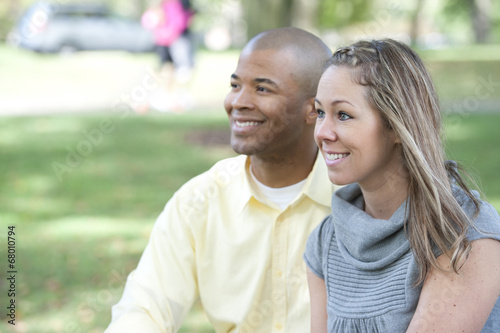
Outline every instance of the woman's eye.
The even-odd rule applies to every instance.
[[[346,120],[350,119],[351,117],[346,113],[341,111],[340,113],[339,111],[339,120],[345,121]]]
[[[237,88],[237,84],[235,83],[230,83],[230,87],[233,88]]]
[[[257,91],[262,92],[268,92],[269,90],[263,87],[259,86],[257,87]]]
[[[324,111],[320,109],[316,109],[317,118],[324,118],[325,114],[325,112]]]

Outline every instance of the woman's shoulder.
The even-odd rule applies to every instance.
[[[452,190],[457,201],[465,212],[471,219],[471,224],[469,227],[467,238],[471,241],[484,238],[492,238],[500,241],[500,215],[493,205],[486,201],[481,199],[479,193],[472,189],[471,194],[479,201],[478,210],[471,197],[470,198],[464,190],[453,184]]]

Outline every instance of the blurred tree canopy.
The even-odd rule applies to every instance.
[[[442,13],[444,25],[450,26],[455,29],[463,21],[468,22],[472,29],[468,29],[475,43],[484,43],[489,42],[495,25],[496,27],[500,21],[500,5],[498,1],[486,0],[446,0]]]
[[[244,17],[247,24],[247,35],[252,36],[261,31],[277,27],[297,25],[314,30],[326,28],[342,28],[354,23],[369,20],[372,0],[338,0],[334,1],[330,0],[241,0],[244,8]]]
[[[500,38],[500,0],[412,0],[408,1],[388,0],[191,0],[193,6],[198,12],[196,20],[198,29],[203,32],[222,21],[226,21],[225,28],[231,31],[237,25],[242,29],[243,35],[252,36],[264,30],[277,27],[294,25],[318,33],[325,31],[340,31],[349,27],[377,20],[377,11],[390,6],[399,8],[397,12],[392,12],[393,16],[398,15],[398,22],[404,21],[405,32],[412,41],[416,41],[425,26],[431,26],[447,37],[451,42],[466,43],[479,43],[498,42]],[[0,0],[0,40],[4,40],[15,22],[28,6],[38,0]],[[46,0],[47,2],[57,4],[82,1],[101,2],[107,5],[122,15],[139,18],[147,7],[158,0]],[[231,10],[222,10],[229,6]],[[241,33],[237,35],[241,40]],[[427,10],[432,6],[432,11]],[[234,8],[239,9],[235,13]]]

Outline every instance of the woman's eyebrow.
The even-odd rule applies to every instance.
[[[335,99],[329,104],[333,106],[334,105],[342,103],[346,103],[352,106],[354,106],[353,104],[346,100],[340,99]]]

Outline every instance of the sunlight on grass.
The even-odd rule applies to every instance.
[[[498,176],[498,165],[500,165],[500,148],[498,144],[500,141],[500,133],[498,130],[498,124],[500,124],[500,114],[496,113],[492,114],[477,114],[467,117],[463,117],[458,115],[448,116],[445,120],[447,154],[450,159],[456,160],[464,165],[477,180],[488,200],[500,211],[500,206],[499,201],[494,199],[500,197],[500,180]]]
[[[65,163],[69,148],[74,150],[82,140],[87,140],[82,131],[98,128],[100,121],[110,113],[91,116],[4,117],[0,125],[0,182],[0,229],[5,230],[8,225],[16,225],[18,241],[19,288],[20,292],[19,332],[39,333],[44,332],[102,332],[110,321],[111,307],[121,296],[128,274],[136,267],[156,218],[174,192],[189,179],[208,169],[219,159],[235,155],[225,141],[228,128],[224,112],[207,114],[201,111],[177,116],[167,115],[129,116],[123,119],[111,118],[115,125],[113,131],[104,135],[101,142],[93,146],[93,151],[59,180],[52,167],[53,162]],[[497,129],[500,119],[499,114],[475,114],[468,117],[446,116],[447,151],[449,156],[476,170],[484,185],[484,192],[498,210],[500,206],[500,179],[498,175],[500,134]],[[186,320],[181,332],[192,333],[213,332],[205,317],[201,304],[197,304]],[[217,136],[222,143],[209,145],[204,142]],[[7,326],[0,326],[1,331]]]
[[[217,160],[234,154],[227,145],[205,146],[185,141],[200,131],[224,132],[228,130],[226,115],[189,114],[177,117],[156,115],[144,117],[131,116],[123,119],[113,118],[115,129],[103,136],[101,142],[93,146],[93,150],[59,180],[51,165],[54,161],[65,164],[69,148],[76,151],[79,143],[88,139],[82,132],[98,128],[100,121],[109,114],[91,116],[69,117],[65,116],[49,117],[4,118],[0,126],[0,180],[3,185],[0,189],[0,228],[5,230],[8,225],[15,225],[18,239],[19,291],[22,302],[18,314],[20,332],[101,332],[109,324],[111,307],[121,296],[128,274],[135,268],[146,245],[155,220],[172,194],[187,180],[211,167]],[[201,308],[199,304],[189,315],[182,332],[211,332]]]
[[[55,238],[67,239],[69,237],[83,237],[106,238],[113,236],[129,236],[136,237],[140,235],[146,238],[149,237],[149,232],[151,228],[150,223],[146,224],[141,220],[128,221],[123,219],[113,219],[109,217],[87,216],[68,216],[61,219],[43,222],[43,228],[40,227],[38,234],[43,236],[47,236]]]
[[[419,53],[426,61],[458,61],[462,62],[469,61],[500,61],[500,45],[496,44],[478,44],[476,45],[467,45],[459,47],[454,47],[431,50],[420,50]]]

